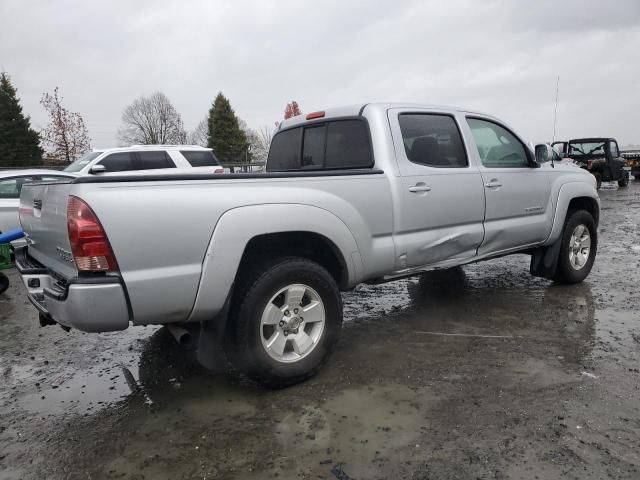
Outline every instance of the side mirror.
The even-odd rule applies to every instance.
[[[92,174],[101,174],[107,172],[107,170],[105,166],[100,164],[98,164],[91,167],[90,172]]]
[[[540,144],[535,146],[535,153],[536,161],[540,164],[542,164],[553,160],[553,151],[551,147],[547,144]]]

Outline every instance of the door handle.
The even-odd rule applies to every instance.
[[[431,191],[431,187],[423,184],[417,184],[417,185],[410,187],[409,190],[410,192],[415,193],[427,192]]]
[[[497,188],[502,187],[502,183],[500,183],[497,179],[493,179],[484,185],[487,188]]]

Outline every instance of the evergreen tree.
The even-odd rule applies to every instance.
[[[246,135],[240,127],[239,121],[231,107],[229,100],[220,92],[216,97],[210,110],[209,109],[207,143],[208,147],[213,149],[219,160],[224,163],[250,161],[248,145]]]
[[[30,127],[30,118],[24,116],[15,88],[11,83],[9,76],[3,72],[0,76],[0,167],[19,166],[32,166],[41,164],[43,151],[41,147],[39,134]]]

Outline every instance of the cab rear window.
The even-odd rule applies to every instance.
[[[302,128],[294,128],[277,133],[272,140],[267,161],[267,171],[286,171],[297,170],[301,168],[300,156]]]
[[[374,165],[368,126],[363,119],[344,119],[311,124],[285,130],[278,133],[273,138],[267,162],[267,171],[275,172],[280,171],[353,169],[370,168]]]

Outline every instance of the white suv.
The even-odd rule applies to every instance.
[[[143,171],[148,174],[175,173],[176,169],[189,169],[196,173],[225,173],[211,149],[192,145],[132,145],[134,146],[99,150],[94,150],[69,165],[64,171],[84,175],[98,174],[103,175],[120,175]]]

